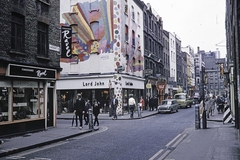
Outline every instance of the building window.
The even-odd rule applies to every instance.
[[[135,33],[136,32],[132,31],[132,46],[135,47]]]
[[[135,17],[134,8],[132,5],[132,20],[135,21]]]
[[[140,24],[140,14],[141,13],[137,12],[137,23]]]
[[[11,49],[16,51],[23,52],[24,50],[24,16],[20,15],[16,13],[12,13],[11,20]]]
[[[39,0],[37,4],[37,10],[39,15],[42,15],[47,16],[49,12],[49,7],[50,5],[49,0]]]
[[[128,42],[128,27],[129,26],[125,25],[125,41]]]
[[[43,95],[44,91],[42,87],[39,87],[43,85],[38,83],[39,82],[27,81],[13,81],[13,120],[31,119],[36,118],[44,117],[44,99]]]
[[[47,56],[48,54],[48,25],[44,24],[45,23],[38,22],[38,37],[37,44],[38,54],[40,55]]]

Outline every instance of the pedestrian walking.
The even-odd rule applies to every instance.
[[[116,112],[118,104],[118,98],[117,100],[116,95],[113,95],[113,97],[111,101],[111,106],[113,114],[113,119],[112,117],[113,121],[115,119],[117,119],[117,113]]]
[[[95,118],[94,119],[94,127],[96,124],[96,122],[98,127],[99,125],[98,116],[100,112],[100,103],[96,100],[94,100],[93,105],[93,114]]]
[[[88,117],[89,110],[91,106],[89,98],[88,100],[87,98],[85,104],[85,108],[84,115],[85,125],[88,125],[89,121],[89,115]]]
[[[135,99],[134,99],[132,94],[131,94],[128,102],[130,109],[130,118],[133,118],[134,109],[136,105],[136,103]]]
[[[149,102],[149,110],[152,111],[154,110],[154,98],[152,97],[150,97]]]
[[[140,102],[140,110],[142,113],[145,106],[145,102],[143,98],[143,96],[141,96],[140,99],[139,104]]]
[[[209,108],[208,116],[209,118],[209,113],[212,117],[214,115],[215,105],[216,102],[215,97],[216,96],[212,95],[209,100],[208,102]]]
[[[85,102],[83,98],[82,99],[82,94],[78,94],[77,97],[77,99],[74,105],[74,112],[76,116],[76,128],[78,125],[78,118],[79,116],[80,127],[78,128],[82,129],[82,127],[83,117],[82,117],[84,113],[85,109]]]

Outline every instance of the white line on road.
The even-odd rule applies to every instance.
[[[183,134],[177,141],[176,143],[171,146],[175,148],[187,135],[187,134]]]
[[[159,160],[163,160],[171,151],[172,150],[168,150],[159,158],[157,159]]]
[[[181,137],[181,134],[178,135],[167,144],[166,147],[170,146],[180,135]]]
[[[159,150],[156,154],[152,156],[149,160],[154,160],[154,158],[155,158],[163,152],[163,149]]]

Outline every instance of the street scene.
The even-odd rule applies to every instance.
[[[240,92],[239,65],[240,60],[239,47],[239,27],[240,13],[238,13],[240,2],[224,0],[167,0],[53,0],[15,0],[11,1],[1,0],[0,5],[1,24],[0,57],[0,159],[59,160],[71,159],[92,160],[104,159],[111,160],[218,160],[240,160]]]
[[[135,119],[130,119],[127,113],[123,116],[119,116],[118,120],[112,120],[108,114],[100,114],[99,119],[100,127],[95,126],[93,131],[88,125],[84,125],[82,130],[72,125],[72,114],[58,115],[58,126],[42,132],[32,133],[17,137],[13,137],[5,140],[4,148],[2,147],[0,151],[0,159],[76,159],[101,159],[150,159],[154,160],[161,159],[195,159],[199,160],[204,159],[239,159],[239,146],[236,142],[237,136],[232,123],[223,125],[222,120],[223,113],[218,114],[217,110],[207,121],[208,130],[196,130],[195,117],[195,108],[180,109],[178,113],[169,113],[159,114],[155,111],[144,110],[142,119],[138,117],[137,112],[134,113]],[[193,146],[195,148],[190,150]]]

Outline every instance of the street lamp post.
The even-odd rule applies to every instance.
[[[205,107],[205,95],[204,91],[205,79],[205,67],[202,66],[202,94],[203,108],[202,121],[203,129],[207,129],[206,112]]]

